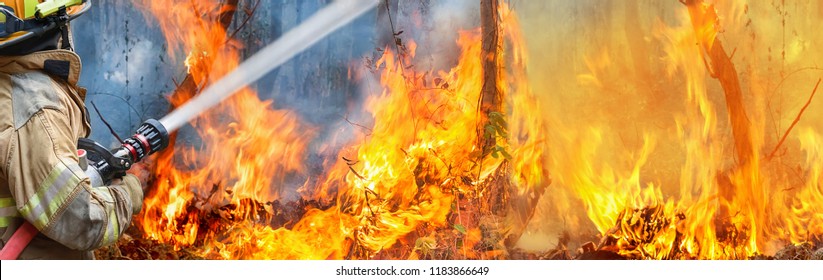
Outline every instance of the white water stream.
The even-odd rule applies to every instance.
[[[243,87],[255,81],[301,52],[307,49],[320,40],[361,15],[376,5],[379,0],[337,0],[325,7],[266,47],[250,57],[225,76],[208,87],[200,94],[164,117],[160,121],[169,132],[175,131],[195,117],[229,97]]]

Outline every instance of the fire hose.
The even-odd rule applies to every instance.
[[[83,138],[79,139],[78,150],[79,164],[89,178],[93,187],[107,185],[112,179],[122,177],[133,165],[146,157],[167,147],[169,143],[169,132],[174,131],[195,117],[229,97],[243,87],[259,79],[331,33],[350,22],[372,8],[377,4],[378,0],[337,0],[322,9],[305,21],[247,59],[232,71],[205,89],[202,93],[160,120],[150,119],[141,124],[134,135],[124,140],[119,147],[111,150],[92,140]],[[29,222],[24,222],[16,231],[0,251],[0,260],[15,260],[39,231]]]

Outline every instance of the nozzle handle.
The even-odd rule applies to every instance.
[[[169,143],[169,134],[165,127],[158,121],[153,119],[150,119],[141,124],[134,135],[124,140],[121,146],[112,150],[108,150],[100,144],[92,140],[84,138],[79,139],[78,144],[78,149],[86,150],[86,156],[89,167],[84,169],[91,179],[99,177],[103,184],[107,184],[115,177],[124,175],[127,170],[130,169],[133,164],[142,160],[149,155],[161,150],[167,147]]]

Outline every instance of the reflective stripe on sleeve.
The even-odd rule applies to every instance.
[[[0,198],[0,228],[6,227],[10,224],[16,219],[20,217],[20,215],[16,208],[16,205],[14,199],[10,197],[6,198]]]
[[[20,211],[21,214],[40,230],[42,230],[50,223],[50,219],[59,211],[60,207],[66,203],[69,197],[82,179],[75,175],[75,172],[82,172],[78,166],[67,166],[61,162],[56,164],[47,177],[39,186],[36,193],[32,195]]]
[[[116,241],[119,237],[119,222],[117,218],[117,214],[115,211],[115,207],[106,207],[110,210],[106,214],[108,217],[106,228],[100,245],[107,245],[112,243]],[[116,203],[112,195],[110,190],[107,188],[92,188],[93,193],[99,196],[107,203]]]

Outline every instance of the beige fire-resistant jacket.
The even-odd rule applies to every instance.
[[[121,185],[92,187],[88,178],[78,165],[77,148],[78,138],[87,136],[90,128],[84,104],[85,90],[77,87],[81,66],[79,57],[75,53],[65,50],[52,50],[14,57],[0,57],[0,235],[3,247],[24,220],[33,224],[40,232],[22,253],[19,259],[86,259],[94,258],[90,250],[114,243],[129,226],[132,216],[141,210],[143,193],[138,180],[132,176],[125,176]]]

